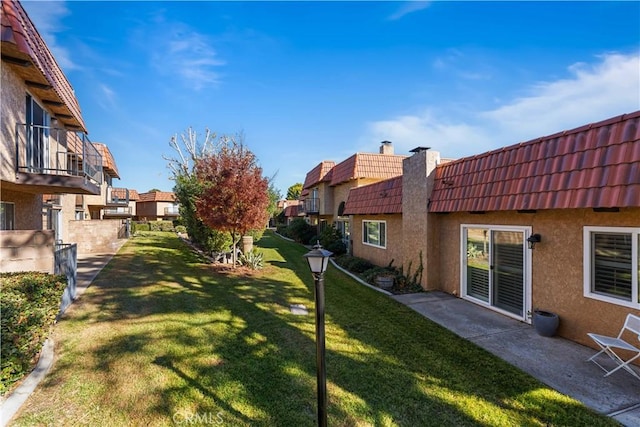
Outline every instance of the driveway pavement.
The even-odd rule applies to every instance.
[[[640,427],[640,381],[625,371],[620,370],[605,378],[602,370],[593,363],[586,360],[597,352],[591,348],[557,337],[543,337],[537,334],[532,326],[508,317],[467,301],[442,292],[430,292],[390,296],[426,317],[521,369],[559,392],[572,397],[597,411],[612,417],[624,425],[630,427]]]

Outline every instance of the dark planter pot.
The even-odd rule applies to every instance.
[[[392,277],[382,276],[378,276],[375,280],[375,282],[379,287],[383,289],[388,290],[392,288],[394,283],[394,278]]]
[[[547,337],[553,337],[556,333],[557,329],[559,325],[559,316],[554,313],[541,310],[535,310],[534,312],[533,323],[537,333],[542,336]]]

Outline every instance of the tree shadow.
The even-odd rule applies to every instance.
[[[225,423],[247,425],[314,425],[316,412],[315,349],[312,279],[302,255],[306,248],[273,237],[260,239],[259,246],[285,260],[275,262],[275,268],[294,270],[297,280],[279,281],[268,275],[249,277],[216,274],[174,236],[154,236],[135,242],[115,256],[94,282],[93,289],[82,298],[81,305],[64,316],[89,328],[106,324],[113,325],[92,350],[96,364],[88,368],[104,372],[108,389],[122,389],[127,379],[112,374],[129,362],[150,378],[176,377],[169,385],[154,388],[154,402],[141,407],[151,418],[163,413],[165,421],[187,404],[189,411],[222,412]],[[486,401],[487,407],[508,409],[523,422],[560,424],[556,418],[567,410],[566,403],[544,401],[540,407],[517,405],[521,396],[543,386],[537,381],[475,346],[395,301],[358,284],[333,268],[326,276],[327,374],[330,425],[383,424],[414,425],[494,425],[477,414],[471,414],[446,395]],[[303,301],[311,311],[308,316],[297,316],[288,311],[291,301]],[[499,373],[487,379],[476,366],[495,366]],[[73,361],[55,365],[54,370],[69,369]],[[405,328],[418,323],[421,328]]]

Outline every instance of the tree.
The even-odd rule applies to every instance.
[[[287,200],[298,200],[301,194],[303,185],[302,183],[296,183],[288,188],[287,193]]]
[[[268,196],[269,194],[269,203],[267,209],[269,218],[275,221],[275,217],[279,214],[278,202],[282,197],[280,190],[275,187],[274,183],[275,175],[269,179]]]
[[[211,228],[231,233],[233,252],[233,264],[235,267],[236,246],[241,237],[251,229],[264,228],[268,219],[268,211],[269,197],[268,193],[269,179],[262,177],[262,170],[257,164],[255,155],[240,142],[232,139],[222,144],[216,153],[203,157],[196,162],[195,173],[202,190],[196,202],[196,208],[199,218]]]
[[[180,215],[185,226],[190,239],[194,244],[208,252],[221,252],[227,250],[231,242],[226,233],[214,230],[209,227],[197,216],[196,201],[201,193],[202,189],[195,176],[194,169],[198,160],[215,153],[218,148],[231,138],[223,135],[216,140],[216,134],[206,128],[204,141],[199,141],[197,133],[190,127],[182,134],[179,139],[177,135],[172,136],[169,145],[176,151],[177,157],[162,156],[168,163],[168,167],[172,173],[172,179],[175,183],[173,190],[180,207]]]

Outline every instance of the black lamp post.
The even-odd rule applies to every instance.
[[[325,325],[324,316],[325,312],[324,303],[324,290],[323,275],[327,268],[329,258],[333,253],[324,249],[318,242],[311,251],[304,255],[307,260],[315,282],[316,341],[317,386],[318,426],[327,427],[327,417],[326,408],[327,404],[326,391],[326,375],[325,352]]]

